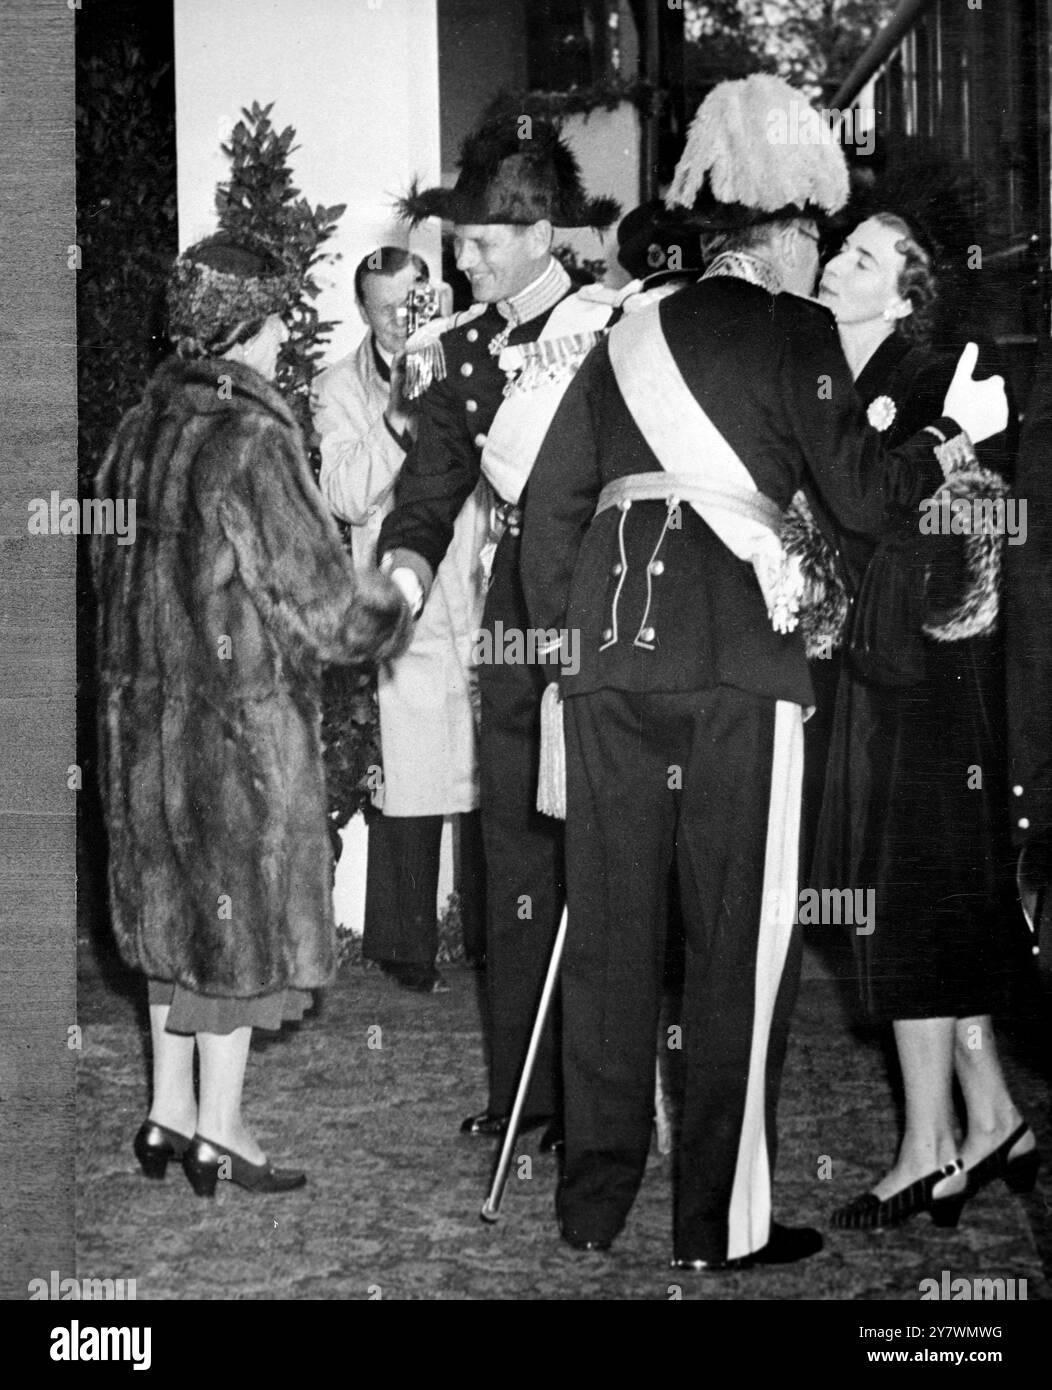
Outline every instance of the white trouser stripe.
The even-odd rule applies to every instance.
[[[729,1214],[728,1259],[756,1252],[768,1242],[771,1220],[771,1184],[765,1128],[767,1053],[776,1000],[796,914],[800,817],[803,764],[803,712],[798,704],[778,700],[776,709],[760,924],[757,949],[752,1040],[744,1113]]]

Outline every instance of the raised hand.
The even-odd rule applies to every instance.
[[[958,422],[975,444],[1003,431],[1007,426],[1009,413],[1003,378],[999,374],[977,382],[973,376],[979,352],[977,343],[969,342],[964,348],[944,401],[943,413]]]
[[[399,433],[405,433],[410,423],[412,406],[405,393],[406,350],[404,348],[395,354],[390,365],[390,394],[389,403],[385,415],[391,427]]]

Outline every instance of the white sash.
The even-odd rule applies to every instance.
[[[482,470],[502,500],[517,503],[565,390],[593,344],[596,335],[606,327],[615,307],[608,297],[592,298],[580,291],[558,302],[535,343],[546,345],[536,351],[533,343],[503,348],[498,359],[500,367],[511,379],[492,423],[481,456]]]
[[[748,469],[705,412],[685,382],[661,329],[659,303],[622,319],[610,333],[609,344],[610,359],[619,390],[644,438],[665,471],[694,477],[700,485],[753,496],[759,491]],[[795,629],[803,584],[798,561],[785,555],[779,535],[749,516],[703,502],[690,502],[695,511],[738,558],[753,564],[775,631],[786,632]]]

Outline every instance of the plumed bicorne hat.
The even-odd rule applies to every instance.
[[[467,138],[462,147],[457,182],[452,189],[436,187],[421,190],[415,180],[408,193],[395,204],[400,217],[414,225],[429,217],[443,218],[462,225],[510,224],[526,226],[545,219],[556,226],[606,228],[621,212],[617,201],[607,197],[589,197],[583,188],[578,161],[553,124],[545,118],[510,115],[489,120]]]
[[[263,241],[219,231],[184,251],[174,261],[167,282],[168,331],[171,338],[195,340],[203,344],[215,341],[244,323],[251,324],[286,310],[296,297],[298,277]]]
[[[697,230],[730,231],[765,222],[804,217],[819,219],[842,208],[850,195],[847,162],[837,136],[804,96],[778,77],[756,73],[744,79],[724,82],[715,87],[699,106],[665,200],[668,210],[687,211]]]

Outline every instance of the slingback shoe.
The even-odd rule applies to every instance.
[[[956,1228],[969,1190],[937,1199],[932,1196],[935,1187],[943,1180],[964,1171],[962,1162],[958,1159],[920,1179],[882,1200],[872,1192],[866,1192],[832,1213],[831,1224],[836,1229],[857,1230],[883,1228],[900,1224],[915,1214],[926,1210],[931,1213],[933,1224],[945,1228]]]
[[[133,1150],[145,1176],[150,1179],[161,1180],[165,1177],[168,1164],[172,1159],[181,1159],[191,1144],[191,1139],[156,1122],[146,1119],[133,1140]]]
[[[228,1180],[249,1191],[268,1193],[285,1192],[303,1187],[307,1180],[304,1171],[276,1168],[267,1160],[261,1164],[253,1164],[239,1155],[196,1134],[183,1156],[184,1170],[196,1194],[202,1197],[214,1197],[224,1159],[230,1166]]]
[[[1014,1158],[1009,1158],[1010,1151],[1031,1131],[1025,1120],[1003,1143],[967,1171],[968,1180],[967,1195],[972,1196],[997,1178],[1002,1178],[1012,1193],[1023,1194],[1033,1191],[1040,1163],[1040,1156],[1036,1146]]]

